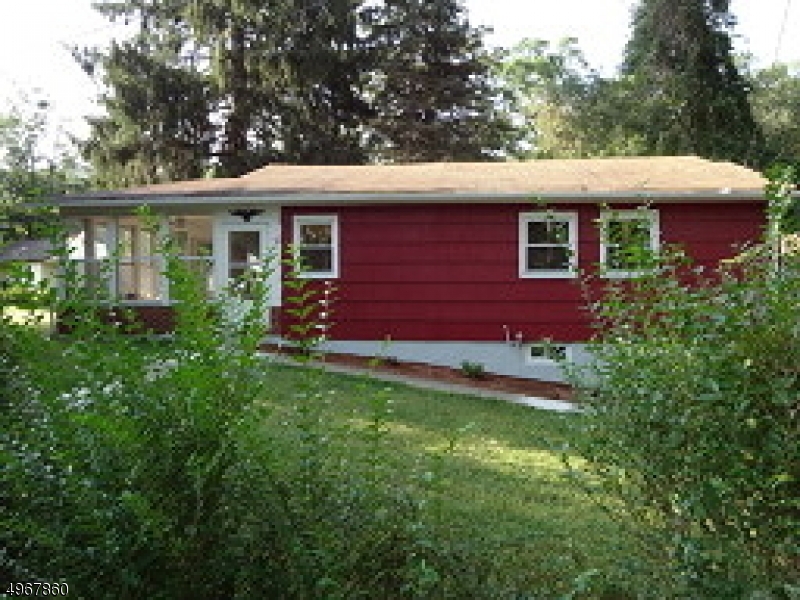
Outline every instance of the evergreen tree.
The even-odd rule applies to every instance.
[[[107,187],[202,177],[207,166],[214,133],[209,117],[213,101],[206,81],[198,74],[154,58],[139,44],[114,44],[103,61],[106,83],[113,91],[102,99],[109,116],[90,118],[91,136],[83,148],[84,155],[94,167],[95,185]]]
[[[109,52],[85,51],[79,58],[87,72],[100,73],[109,91],[102,100],[108,111],[108,117],[92,120],[92,136],[84,152],[96,169],[99,185],[118,185],[200,177],[213,165],[218,175],[236,176],[274,159],[275,131],[263,126],[262,113],[268,108],[269,66],[274,65],[274,49],[280,45],[276,40],[282,27],[270,27],[281,20],[277,14],[284,4],[225,0],[186,2],[182,0],[127,0],[96,2],[95,8],[111,19],[138,25],[132,39],[112,46]]]
[[[297,3],[293,26],[290,31],[283,57],[286,72],[279,110],[281,122],[282,161],[297,164],[361,164],[369,160],[371,146],[366,124],[375,112],[367,97],[366,88],[370,75],[376,67],[376,54],[369,46],[366,31],[368,10],[363,0],[332,0],[320,1],[306,0]]]
[[[489,64],[482,43],[481,31],[471,27],[459,0],[386,0],[372,14],[372,43],[380,54],[380,68],[373,82],[374,96],[377,113],[372,125],[380,141],[379,157],[385,160],[404,162],[455,160],[484,160],[503,147],[511,128],[495,108],[492,90],[489,84]]]
[[[355,0],[101,0],[94,5],[110,19],[122,19],[136,26],[135,36],[104,53],[91,49],[77,54],[87,72],[100,74],[108,90],[103,100],[109,116],[92,120],[92,135],[84,152],[96,169],[99,185],[110,186],[198,177],[212,169],[217,176],[236,176],[271,162],[302,164],[361,164],[377,158],[395,161],[480,159],[500,147],[508,128],[502,119],[496,119],[480,32],[470,27],[457,0],[386,0],[380,3]]]
[[[705,157],[732,160],[747,164],[759,163],[762,150],[762,135],[754,119],[748,98],[748,86],[734,63],[730,36],[735,20],[729,8],[730,0],[642,0],[633,16],[633,35],[627,46],[623,72],[633,78],[635,93],[643,102],[641,110],[646,117],[638,120],[648,128],[638,133],[645,138],[649,153],[670,154],[696,154]]]

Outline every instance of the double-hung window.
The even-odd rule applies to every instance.
[[[192,275],[192,281],[201,287],[200,292],[210,298],[213,289],[212,274],[214,260],[212,244],[212,218],[205,216],[173,216],[168,219],[168,228],[170,237],[173,242],[173,249],[184,266]]]
[[[523,278],[568,278],[576,276],[577,266],[577,213],[545,211],[544,212],[522,213],[519,218],[519,276]]]
[[[608,211],[601,213],[601,264],[605,275],[609,277],[634,277],[648,268],[659,249],[659,225],[658,212],[650,209],[637,209],[633,210]]]
[[[303,215],[294,217],[293,245],[302,265],[302,275],[311,278],[336,278],[339,274],[339,235],[338,218],[334,215]]]
[[[85,278],[84,285],[99,299],[107,299],[111,291],[108,287],[112,269],[109,261],[113,252],[113,223],[105,221],[87,220],[83,222],[83,229],[77,237],[77,244],[71,247],[71,256],[78,260],[80,267],[79,273]]]
[[[158,254],[157,242],[155,233],[138,223],[138,219],[120,219],[118,229],[118,241],[117,286],[116,295],[118,299],[126,301],[159,301],[163,299],[163,295],[161,258]]]

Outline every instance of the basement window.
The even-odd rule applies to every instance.
[[[530,364],[555,363],[561,361],[570,360],[570,355],[569,346],[562,344],[553,344],[552,343],[541,343],[531,344],[526,347],[526,361]]]

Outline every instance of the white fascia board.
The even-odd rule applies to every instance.
[[[241,207],[324,205],[412,204],[427,203],[524,203],[551,202],[585,204],[608,202],[643,203],[651,202],[666,203],[677,203],[698,200],[715,202],[764,201],[763,190],[729,191],[718,191],[664,192],[658,191],[638,192],[528,193],[474,192],[466,193],[334,193],[312,194],[251,194],[236,196],[132,196],[58,198],[52,204],[70,214],[88,209],[120,210],[125,211],[142,206],[171,211],[179,211],[188,207],[199,207],[219,209],[236,206]]]

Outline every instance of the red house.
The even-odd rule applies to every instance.
[[[764,178],[745,167],[690,157],[642,157],[518,162],[347,166],[268,166],[238,178],[193,181],[61,197],[55,201],[70,228],[73,256],[91,273],[116,253],[118,257],[105,284],[120,302],[131,306],[154,330],[163,331],[170,327],[170,297],[153,237],[133,214],[136,208],[146,203],[160,218],[161,230],[177,240],[186,261],[206,273],[210,292],[215,293],[288,243],[296,245],[310,269],[304,276],[336,283],[335,318],[327,350],[374,356],[390,338],[388,353],[397,358],[458,367],[464,361],[478,362],[493,373],[560,381],[554,353],[580,362],[587,359],[583,344],[590,335],[577,270],[601,265],[605,277],[632,276],[615,232],[627,230],[642,247],[654,250],[665,244],[681,244],[698,263],[711,266],[738,253],[740,245],[760,238],[765,222]],[[272,281],[273,336],[280,335],[280,311],[285,295],[279,274]]]

